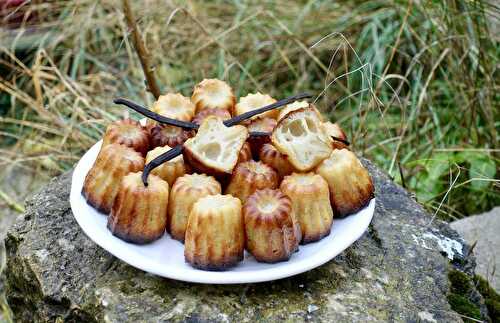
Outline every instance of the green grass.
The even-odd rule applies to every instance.
[[[498,172],[500,163],[498,139],[500,100],[498,80],[499,52],[498,31],[488,29],[493,25],[485,16],[498,15],[500,9],[483,1],[343,1],[264,1],[259,4],[242,1],[195,1],[188,4],[152,0],[134,7],[147,46],[152,55],[156,74],[163,91],[178,91],[190,96],[192,87],[204,77],[215,77],[227,80],[239,96],[256,91],[266,92],[279,99],[300,91],[308,91],[318,95],[316,106],[346,129],[356,151],[372,160],[408,189],[433,213],[448,220],[487,210],[500,203]],[[1,138],[0,165],[17,162],[55,174],[71,168],[85,150],[98,140],[106,124],[122,115],[124,111],[110,103],[115,96],[124,96],[150,106],[154,99],[146,92],[140,64],[132,47],[118,1],[97,2],[85,0],[76,3],[57,1],[30,4],[40,19],[36,26],[52,31],[32,41],[25,36],[0,45],[0,134]]]

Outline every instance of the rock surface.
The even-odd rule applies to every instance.
[[[375,216],[369,229],[360,240],[330,262],[309,272],[275,282],[224,286],[192,284],[166,279],[145,273],[118,260],[88,239],[74,220],[68,200],[72,174],[67,174],[55,179],[41,192],[28,202],[26,215],[20,218],[9,232],[6,242],[8,257],[6,277],[8,301],[18,321],[97,321],[122,322],[207,321],[239,321],[243,322],[287,320],[292,321],[378,321],[455,322],[462,318],[450,308],[446,297],[449,287],[447,274],[452,266],[471,275],[474,265],[467,246],[449,226],[437,220],[430,223],[430,217],[404,190],[390,181],[387,176],[365,161],[375,182],[377,200]]]
[[[479,215],[469,217],[452,222],[450,226],[457,231],[467,242],[470,245],[476,244],[474,248],[474,253],[477,261],[476,272],[485,278],[496,291],[500,294],[500,207],[496,207],[490,211]]]

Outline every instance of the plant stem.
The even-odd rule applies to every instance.
[[[148,90],[153,94],[156,100],[160,96],[160,92],[158,84],[154,75],[152,65],[151,67],[150,57],[148,53],[137,26],[135,18],[131,8],[130,1],[128,0],[122,0],[123,6],[123,10],[128,26],[131,30],[133,38],[134,47],[139,57],[141,64],[146,80],[148,86]]]
[[[23,213],[25,212],[25,208],[20,204],[15,201],[4,192],[1,189],[0,191],[0,198],[4,200],[10,208],[19,213]]]

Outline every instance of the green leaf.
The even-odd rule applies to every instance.
[[[478,155],[473,158],[469,159],[470,166],[469,171],[469,179],[477,178],[494,179],[496,174],[496,166],[494,160],[484,155]],[[490,183],[489,181],[478,180],[474,180],[471,182],[471,186],[476,189],[483,189],[487,187]]]
[[[448,154],[444,153],[437,153],[432,156],[428,161],[426,165],[426,169],[431,179],[435,180],[439,179],[442,175],[448,172],[450,165],[450,157]]]

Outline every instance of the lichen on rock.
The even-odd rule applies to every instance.
[[[132,267],[114,257],[87,238],[74,219],[68,200],[72,174],[65,174],[55,179],[28,202],[26,214],[20,218],[9,232],[6,242],[8,257],[5,279],[8,300],[17,321],[51,322],[56,320],[95,322],[182,321],[239,321],[244,322],[284,320],[293,321],[330,321],[347,322],[384,321],[403,321],[456,322],[461,318],[449,305],[448,298],[450,287],[447,276],[451,265],[470,276],[473,263],[468,247],[446,224],[436,220],[429,225],[430,218],[423,209],[406,191],[389,180],[387,176],[367,161],[363,160],[374,180],[377,198],[375,214],[369,229],[360,239],[345,251],[326,264],[308,272],[289,278],[267,283],[232,285],[208,285],[184,283],[148,274]],[[417,241],[427,233],[454,240],[461,245],[462,254],[456,252],[451,261],[440,249],[430,246],[424,247]]]

